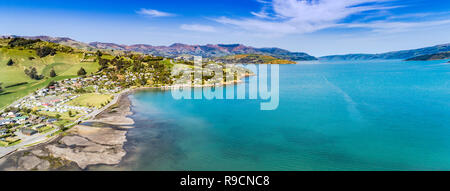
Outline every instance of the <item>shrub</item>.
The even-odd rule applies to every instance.
[[[79,71],[77,73],[78,76],[83,76],[87,74],[87,73],[83,67],[81,67]]]
[[[56,77],[57,76],[55,71],[53,68],[50,72],[50,77]]]
[[[12,66],[14,63],[15,62],[11,59],[9,59],[8,63],[7,61],[7,66]]]

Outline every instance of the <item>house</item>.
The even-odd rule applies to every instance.
[[[34,127],[33,128],[33,129],[38,130],[47,126],[45,124],[41,124],[39,125],[38,125]]]
[[[25,123],[25,121],[29,118],[26,116],[22,116],[20,117],[16,117],[11,120],[18,122],[17,123],[21,124]]]
[[[9,117],[16,117],[15,113],[11,112],[10,112],[6,115]]]
[[[5,120],[0,120],[0,125],[7,125],[12,123],[14,121],[10,119],[3,119]]]
[[[37,131],[32,129],[23,129],[21,130],[22,134],[29,136],[31,136],[37,133]]]
[[[18,121],[24,121],[28,119],[28,116],[18,116],[20,117],[16,117],[11,120]]]
[[[5,129],[1,129],[0,132],[0,136],[6,135],[7,130]]]
[[[48,118],[47,123],[53,123],[59,121],[56,119],[49,119]]]

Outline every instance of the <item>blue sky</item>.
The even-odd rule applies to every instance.
[[[317,56],[348,53],[376,53],[394,50],[417,48],[439,44],[450,43],[450,1],[446,0],[280,0],[185,0],[153,0],[149,1],[125,0],[94,1],[72,0],[61,1],[53,0],[1,0],[0,5],[0,35],[43,35],[69,37],[84,42],[98,41],[125,44],[133,44],[140,43],[156,45],[169,45],[173,43],[201,44],[240,43],[257,47],[279,47],[294,51],[302,51]]]

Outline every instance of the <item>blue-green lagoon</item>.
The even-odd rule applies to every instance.
[[[301,63],[296,65],[280,65],[280,100],[278,109],[271,111],[260,111],[260,104],[264,100],[175,100],[170,91],[150,90],[139,91],[129,96],[132,102],[133,119],[136,123],[136,128],[129,131],[126,147],[129,153],[118,168],[132,170],[277,170],[285,171],[302,170],[450,170],[450,65],[447,61],[407,62],[396,60],[387,61],[365,61]]]

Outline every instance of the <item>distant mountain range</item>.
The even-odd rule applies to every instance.
[[[226,44],[190,45],[178,43],[167,46],[156,46],[144,44],[127,45],[123,45],[112,43],[95,42],[89,43],[80,42],[69,38],[61,37],[37,36],[30,36],[26,37],[22,36],[23,38],[34,39],[39,39],[46,41],[73,47],[80,49],[93,51],[99,49],[115,50],[140,52],[157,56],[172,57],[191,55],[202,56],[208,58],[218,58],[227,56],[247,54],[248,55],[265,55],[274,57],[280,59],[295,61],[304,61],[317,60],[317,58],[306,53],[300,52],[290,52],[290,51],[278,48],[256,48],[239,44]],[[358,54],[336,55],[326,56],[318,58],[321,60],[337,61],[342,60],[360,60],[393,59],[412,59],[416,57],[427,55],[431,55],[450,51],[450,43],[435,46],[411,50],[395,51],[377,54]],[[3,38],[10,37],[19,37],[17,36],[2,36]],[[436,56],[431,59],[436,59],[440,56]]]
[[[408,59],[406,60],[409,61],[424,61],[437,60],[450,59],[450,52],[442,52],[440,53],[432,54],[428,55],[424,55]]]
[[[126,51],[132,51],[155,55],[155,56],[174,57],[185,55],[190,55],[201,56],[209,58],[214,57],[219,57],[242,54],[258,54],[272,56],[279,59],[285,59],[295,61],[302,61],[317,60],[317,58],[302,52],[290,52],[290,51],[278,48],[256,48],[239,44],[218,44],[214,45],[210,44],[206,45],[189,45],[178,43],[173,44],[169,46],[154,46],[145,44],[127,45],[123,45],[112,43],[95,42],[87,43],[80,42],[69,38],[61,37],[37,36],[22,36],[23,38],[32,39],[39,39],[46,41],[60,44],[86,50],[104,49]],[[3,36],[4,38],[8,36]],[[9,36],[13,37],[17,36]]]
[[[120,45],[112,43],[106,43],[95,42],[88,44],[91,46],[100,49],[109,49],[140,52],[154,55],[159,56],[164,56],[169,57],[173,56],[190,55],[202,56],[207,58],[214,57],[220,57],[232,55],[245,54],[258,54],[272,56],[281,59],[285,59],[290,60],[297,61],[318,60],[314,57],[302,52],[291,52],[283,49],[277,48],[256,48],[239,44],[218,44],[214,45],[210,44],[206,45],[189,45],[177,43],[173,44],[169,46],[155,46],[142,44],[132,45]]]
[[[450,51],[450,44],[442,44],[442,45],[410,50],[396,51],[378,54],[354,54],[340,55],[336,55],[320,57],[319,59],[322,60],[334,61],[345,60],[364,60],[387,59],[408,59],[424,55],[429,55],[444,52]]]

